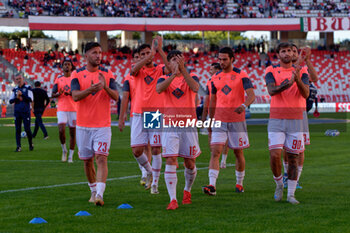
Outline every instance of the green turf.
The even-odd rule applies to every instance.
[[[200,187],[208,183],[208,172],[209,150],[206,136],[200,135],[200,142],[203,153],[198,159],[197,167],[202,169],[198,171],[198,175],[192,190],[193,204],[186,206],[180,205],[179,209],[172,211],[165,210],[169,200],[162,174],[160,184],[160,195],[152,195],[139,185],[139,178],[116,179],[108,182],[104,198],[105,207],[97,207],[87,202],[90,194],[87,184],[79,184],[70,186],[14,192],[1,193],[5,190],[15,190],[25,188],[82,182],[86,181],[83,170],[83,163],[75,158],[75,163],[69,164],[60,162],[61,150],[56,126],[47,128],[51,139],[43,141],[41,131],[34,141],[36,150],[28,152],[28,143],[23,139],[21,153],[14,153],[15,145],[14,128],[1,126],[0,133],[0,232],[179,232],[330,232],[350,232],[349,222],[350,216],[349,206],[350,181],[348,177],[350,169],[349,160],[350,152],[349,141],[350,135],[344,124],[322,125],[311,125],[311,145],[307,147],[304,169],[301,180],[302,190],[297,190],[296,195],[301,204],[294,206],[286,202],[286,192],[282,203],[277,203],[272,199],[275,186],[269,164],[266,126],[248,126],[251,147],[245,150],[246,164],[245,193],[239,194],[233,192],[235,180],[233,166],[221,170],[217,184],[217,196],[211,197],[203,195]],[[140,174],[137,164],[131,155],[129,144],[129,127],[121,134],[116,127],[112,127],[113,136],[109,159],[109,178],[127,177]],[[184,183],[184,172],[178,172],[177,198],[181,202]],[[326,137],[323,130],[329,128],[342,130],[340,137]],[[27,223],[34,217],[41,217],[47,220],[47,224],[32,225]],[[135,208],[129,210],[118,210],[116,206],[127,202]],[[73,215],[81,210],[86,210],[93,215],[88,217],[77,217]],[[229,152],[228,163],[234,163],[233,153]],[[11,119],[6,122],[0,121],[0,124],[11,123]],[[183,168],[181,161],[179,170]]]

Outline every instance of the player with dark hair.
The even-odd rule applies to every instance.
[[[65,133],[66,123],[69,128],[70,139],[70,143],[68,160],[69,164],[73,162],[73,158],[76,141],[75,135],[76,133],[76,103],[73,101],[71,89],[71,75],[75,68],[71,59],[67,57],[62,62],[63,75],[58,76],[53,87],[52,92],[52,98],[58,98],[57,115],[59,134],[62,150],[62,160],[63,162],[67,161],[66,135]]]
[[[206,95],[204,100],[203,109],[202,119],[203,121],[206,120],[207,116],[209,111],[208,112],[209,103],[211,95],[211,78],[209,78],[206,85]],[[226,163],[228,152],[228,145],[227,141],[222,152],[222,158],[220,164],[220,168],[226,168]],[[210,67],[209,73],[212,78],[217,72],[221,71],[221,68],[219,63],[212,63]],[[211,128],[208,128],[208,140],[210,146],[210,144],[212,131]]]
[[[27,135],[29,145],[29,149],[31,152],[34,148],[32,142],[32,133],[30,127],[30,122],[31,118],[30,113],[30,104],[33,100],[33,95],[32,90],[30,86],[25,84],[23,76],[20,74],[15,75],[15,83],[18,85],[12,90],[12,94],[9,101],[10,104],[14,104],[15,130],[16,128],[16,142],[17,146],[15,152],[21,152],[21,134],[22,120],[23,122],[24,128]]]
[[[77,144],[79,151],[79,158],[84,161],[84,167],[86,176],[88,180],[91,193],[91,197],[89,201],[101,206],[104,205],[103,196],[105,190],[108,173],[107,159],[109,152],[111,141],[111,126],[110,99],[117,101],[119,96],[116,87],[115,80],[111,71],[99,65],[102,59],[102,49],[99,43],[93,42],[88,42],[85,47],[85,57],[87,65],[73,72],[71,85],[73,101],[76,101],[77,113],[77,126],[76,130]],[[96,158],[97,170],[96,174],[94,163],[94,158]]]
[[[158,78],[163,75],[169,73],[169,68],[165,53],[162,49],[162,38],[158,36],[152,41],[152,46],[144,44],[139,47],[140,59],[131,69],[131,75],[134,76],[134,82],[136,90],[135,101],[133,109],[133,118],[131,128],[131,145],[134,156],[139,164],[145,168],[147,172],[147,177],[145,186],[145,190],[151,188],[151,194],[158,194],[158,183],[162,164],[161,151],[161,130],[155,130],[143,129],[143,112],[156,111],[163,107],[163,98],[161,94],[156,93],[156,86]],[[147,156],[144,152],[144,147],[150,142],[152,153],[152,168],[149,162]],[[157,65],[153,63],[154,54],[158,51],[165,65]]]
[[[130,122],[131,122],[134,103],[135,99],[134,100],[135,90],[135,85],[133,85],[134,79],[134,77],[130,75],[130,72],[125,78],[123,84],[123,94],[121,102],[121,106],[120,115],[119,119],[118,126],[121,132],[122,132],[125,126],[125,120],[127,116],[126,115],[129,102],[129,100],[131,101],[130,116]],[[134,49],[132,53],[132,62],[131,67],[132,67],[138,62],[140,58],[139,49]]]
[[[300,203],[294,198],[298,175],[297,166],[297,156],[304,151],[303,126],[303,113],[305,110],[305,100],[309,94],[309,77],[305,69],[301,69],[300,64],[302,59],[301,55],[293,67],[293,46],[289,43],[280,43],[277,48],[277,54],[280,61],[280,65],[267,67],[265,73],[265,79],[268,91],[271,96],[270,113],[270,117],[268,125],[268,140],[270,155],[270,163],[276,186],[274,197],[275,201],[281,201],[283,197],[283,176],[281,173],[281,154],[283,149],[286,149],[286,153],[288,157],[288,190],[287,201],[293,204]]]
[[[209,115],[211,119],[218,120],[222,122],[221,128],[212,128],[211,147],[211,157],[209,165],[209,185],[203,187],[203,192],[209,195],[216,195],[216,181],[220,170],[219,159],[225,145],[228,141],[228,147],[234,150],[236,158],[236,182],[235,191],[239,193],[244,192],[243,186],[243,182],[245,174],[245,161],[243,149],[249,147],[249,142],[245,117],[245,108],[255,101],[255,96],[252,84],[246,72],[233,66],[234,56],[232,49],[228,47],[220,49],[218,58],[222,70],[214,75],[211,81],[212,89],[212,93],[209,106]]]
[[[176,196],[177,176],[176,170],[177,168],[177,157],[183,157],[185,169],[184,173],[185,177],[185,187],[183,193],[183,199],[182,204],[191,204],[191,189],[197,174],[195,160],[201,153],[199,146],[197,128],[170,127],[164,129],[162,139],[163,155],[166,159],[166,165],[164,175],[167,188],[170,198],[170,202],[167,208],[169,210],[173,210],[178,208],[178,204]],[[164,114],[165,122],[171,121],[176,122],[189,119],[196,119],[196,111],[195,100],[196,94],[199,88],[198,77],[193,74],[188,73],[185,66],[184,57],[180,51],[175,50],[170,52],[167,57],[172,73],[168,75],[161,76],[158,81],[157,88],[157,93],[164,93],[163,99],[164,103]],[[177,117],[181,115],[189,117]]]
[[[310,59],[311,55],[311,50],[309,47],[301,48],[301,52],[303,57],[302,61],[305,61],[306,65],[301,69],[308,73],[309,73],[310,83],[309,92],[309,96],[305,103],[305,110],[303,113],[303,123],[304,141],[305,145],[310,145],[310,136],[308,124],[308,119],[307,115],[309,104],[307,103],[311,103],[311,108],[314,101],[317,101],[315,97],[317,90],[310,82],[318,82],[318,76],[316,71],[312,64]],[[284,150],[283,156],[283,160],[284,174],[283,179],[284,187],[287,188],[288,174],[288,158]],[[299,179],[302,172],[304,160],[304,151],[298,157],[298,177],[297,188],[301,189],[302,188],[299,183]],[[294,64],[298,61],[299,55],[298,47],[294,44],[292,44],[293,56],[292,62]],[[317,102],[316,103],[316,109],[317,107]]]
[[[46,129],[42,121],[42,116],[46,108],[49,104],[50,100],[48,96],[47,91],[41,88],[41,83],[37,80],[34,84],[35,88],[32,90],[34,99],[32,103],[32,106],[33,112],[35,116],[35,125],[33,133],[33,138],[35,138],[40,126],[40,128],[44,135],[44,139],[48,139],[48,134]]]
[[[130,99],[130,124],[132,124],[133,113],[133,109],[135,100],[136,90],[134,82],[134,77],[129,74],[125,77],[123,85],[123,94],[121,102],[121,114],[119,120],[118,126],[121,132],[122,132],[125,126],[125,121],[127,117],[126,113],[127,111],[129,101]],[[139,49],[134,49],[132,53],[132,63],[131,67],[132,67],[140,60]],[[143,187],[146,184],[147,172],[144,167],[139,164],[139,167],[142,173],[140,183]],[[145,147],[144,152],[147,156],[149,162],[151,161],[152,157],[151,148],[149,144]]]

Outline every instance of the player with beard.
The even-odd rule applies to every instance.
[[[301,69],[300,64],[302,59],[300,56],[294,67],[292,61],[293,57],[292,44],[288,43],[280,43],[277,48],[277,52],[280,64],[276,66],[270,66],[265,69],[265,79],[268,91],[271,96],[270,113],[270,117],[268,125],[268,140],[270,155],[270,164],[276,185],[275,193],[274,197],[275,201],[281,201],[283,197],[283,176],[281,173],[281,154],[283,149],[286,149],[286,153],[288,157],[288,188],[287,201],[293,204],[299,204],[294,195],[297,183],[297,156],[304,151],[303,126],[303,113],[305,110],[305,100],[309,94],[309,78],[308,73]]]
[[[220,168],[219,165],[219,157],[227,141],[228,147],[234,150],[236,158],[236,170],[235,168],[236,180],[235,191],[239,193],[244,192],[243,186],[243,182],[245,174],[245,159],[243,149],[249,147],[249,142],[245,117],[245,108],[255,101],[255,96],[252,84],[246,72],[233,66],[234,56],[232,49],[228,47],[220,49],[218,58],[222,71],[217,73],[211,78],[212,91],[209,108],[209,114],[211,119],[215,118],[215,120],[221,121],[221,128],[212,128],[212,135],[210,144],[211,148],[211,157],[209,165],[209,185],[203,187],[203,193],[210,195],[216,195],[216,181],[218,177]]]
[[[131,70],[131,75],[134,76],[134,84],[136,89],[135,102],[133,109],[133,118],[131,128],[131,145],[134,156],[140,165],[146,169],[147,175],[145,189],[151,188],[151,194],[158,194],[158,183],[162,164],[161,151],[161,130],[155,130],[143,129],[143,116],[144,112],[156,111],[162,109],[163,105],[163,94],[158,94],[156,91],[156,86],[158,78],[163,75],[169,73],[169,66],[164,52],[162,49],[162,39],[158,36],[152,41],[152,48],[150,45],[144,44],[139,47],[140,59]],[[147,156],[144,152],[144,147],[150,142],[152,153],[152,168],[149,162]],[[153,58],[157,51],[159,52],[165,65],[158,65],[153,63]]]
[[[123,85],[123,96],[121,102],[121,112],[118,126],[121,132],[122,132],[125,126],[125,121],[127,117],[126,114],[128,106],[129,101],[130,99],[130,126],[132,123],[133,113],[133,109],[135,102],[135,94],[136,96],[135,90],[136,90],[134,82],[134,77],[129,74],[125,77]],[[131,67],[133,67],[140,59],[139,49],[135,49],[132,53],[132,62]],[[144,167],[143,168],[140,164],[139,167],[142,173],[140,183],[143,187],[146,184],[147,172]],[[147,156],[149,162],[151,162],[152,157],[151,148],[149,144],[145,147],[144,152]]]
[[[203,121],[206,120],[209,110],[208,110],[210,98],[211,98],[211,83],[212,79],[213,78],[209,78],[206,85],[206,95],[204,99],[203,110],[202,119]],[[226,142],[222,154],[222,158],[220,164],[220,168],[226,168],[226,163],[228,152],[228,142]],[[219,63],[212,63],[210,67],[209,73],[211,77],[213,77],[217,72],[221,71],[221,68]],[[208,128],[208,140],[210,146],[210,144],[212,131],[211,128]]]
[[[111,98],[117,102],[119,95],[116,89],[115,80],[111,71],[101,66],[100,65],[102,57],[102,49],[99,43],[93,42],[88,42],[85,47],[85,56],[87,65],[73,72],[72,77],[71,87],[73,99],[76,103],[77,109],[77,125],[76,132],[77,144],[79,151],[79,158],[84,161],[84,167],[86,176],[88,180],[91,193],[91,197],[89,201],[94,203],[100,206],[104,205],[103,196],[105,190],[108,173],[107,159],[109,152],[111,141],[111,125],[110,102]],[[97,170],[96,174],[94,163],[94,158],[96,158]]]
[[[314,93],[315,88],[311,86],[311,82],[317,82],[318,80],[318,76],[316,71],[312,64],[310,59],[311,55],[311,50],[309,47],[301,48],[301,52],[305,62],[306,66],[305,66],[301,69],[309,73],[310,83],[310,93]],[[304,141],[305,145],[310,145],[310,136],[308,124],[307,109],[307,105],[305,100],[305,110],[303,113]],[[288,174],[287,175],[288,167],[288,158],[286,155],[286,151],[284,150],[283,156],[283,160],[284,174],[283,179],[284,187],[287,188]],[[298,176],[297,189],[301,189],[302,188],[299,184],[299,179],[303,168],[304,160],[304,152],[302,152],[298,157]],[[298,48],[295,44],[292,44],[293,56],[293,57],[292,61],[294,65],[298,60],[299,58],[299,53]]]

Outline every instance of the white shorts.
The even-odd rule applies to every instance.
[[[228,147],[232,149],[242,149],[250,147],[249,142],[247,130],[247,126],[245,121],[242,122],[222,122],[220,128],[212,128],[211,143],[209,144],[214,145],[225,145],[228,140]]]
[[[72,112],[58,111],[57,114],[58,124],[66,124],[70,127],[72,128],[76,127],[76,112]]]
[[[303,120],[273,119],[269,119],[268,128],[268,140],[269,150],[276,149],[285,149],[288,153],[298,154],[303,152],[305,148],[304,146],[303,129]]]
[[[161,147],[162,145],[161,136],[162,132],[161,129],[144,129],[143,126],[143,119],[141,115],[142,114],[138,114],[134,113],[132,118],[131,131],[131,147],[136,147],[148,145],[149,142],[152,148],[153,147]]]
[[[305,110],[303,113],[303,132],[304,144],[306,145],[310,145],[310,135],[309,131],[308,118],[307,113]]]
[[[96,154],[107,156],[109,155],[109,151],[111,143],[111,127],[93,128],[81,127],[77,126],[76,131],[76,142],[78,147],[79,153],[79,158],[82,160],[87,160],[92,158]]]
[[[167,128],[163,129],[162,138],[163,145],[162,150],[162,156],[166,158],[167,157],[181,157],[186,158],[193,159],[199,156],[201,152],[199,145],[197,129],[195,128]]]

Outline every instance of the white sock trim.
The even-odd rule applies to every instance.
[[[144,152],[141,156],[137,157],[135,157],[135,158],[140,165],[146,169],[147,173],[151,173],[152,171],[152,169],[147,157],[145,153]]]
[[[96,182],[94,183],[88,183],[89,187],[91,192],[96,192],[96,187],[97,183]]]
[[[97,194],[98,196],[99,194],[102,198],[106,187],[106,183],[101,182],[97,182],[96,188]]]
[[[215,188],[216,186],[216,181],[218,177],[219,171],[220,170],[211,169],[210,168],[208,173],[209,179],[209,184],[214,186]]]
[[[245,170],[241,172],[236,170],[235,169],[236,180],[236,184],[243,186],[243,182],[245,175]]]
[[[184,190],[190,192],[191,192],[191,189],[194,182],[197,174],[197,169],[195,165],[194,169],[191,169],[185,168],[184,174],[185,176],[185,186]]]
[[[66,144],[61,144],[61,147],[63,152],[67,152]]]

